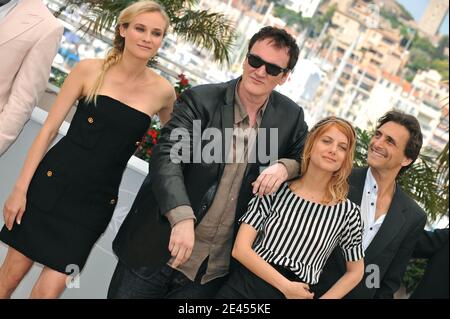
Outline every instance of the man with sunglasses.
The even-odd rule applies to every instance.
[[[299,50],[294,38],[281,29],[266,26],[251,38],[248,53],[243,63],[243,75],[237,79],[224,83],[199,86],[184,92],[176,103],[171,119],[162,130],[160,139],[154,150],[150,171],[139,192],[136,199],[113,244],[113,248],[119,259],[108,293],[108,298],[209,298],[215,295],[229,272],[233,244],[238,220],[246,210],[248,203],[255,193],[264,194],[275,192],[283,182],[298,175],[300,158],[307,132],[303,110],[293,101],[274,90],[276,86],[285,83],[298,58]],[[222,144],[226,150],[229,145],[233,160],[229,161],[229,155],[224,154],[219,162],[202,159],[200,163],[183,159],[180,163],[175,163],[171,157],[174,146],[180,141],[171,139],[184,128],[192,141],[195,135],[196,123],[200,123],[201,135],[208,129],[214,129],[225,135],[227,130],[240,131],[257,130],[258,136],[253,142],[244,134],[236,134],[229,144]],[[277,155],[274,161],[260,157],[258,150],[267,145],[274,146]],[[199,149],[191,148],[188,160],[203,152],[209,144],[202,142]],[[242,152],[237,152],[239,141],[244,143]],[[253,162],[249,154],[258,154]]]

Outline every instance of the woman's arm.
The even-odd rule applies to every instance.
[[[164,104],[160,110],[159,109],[158,115],[160,119],[161,125],[165,125],[170,119],[173,111],[173,106],[176,100],[176,95],[174,90],[172,86],[170,84],[167,90],[167,96],[165,100]]]
[[[50,144],[56,136],[61,125],[70,109],[76,100],[82,94],[85,77],[89,69],[83,62],[80,62],[67,77],[53,105],[43,126],[34,141],[28,153],[24,164],[12,192],[5,203],[3,211],[6,227],[11,230],[15,220],[19,225],[25,209],[27,191],[32,178],[39,164],[46,152]]]
[[[347,269],[345,274],[320,298],[322,299],[339,299],[344,297],[348,293],[362,280],[364,273],[364,261],[365,260],[361,259],[357,261],[352,261],[346,262],[346,267]]]
[[[300,299],[313,299],[313,293],[309,292],[309,288],[307,284],[299,282],[294,282],[290,281],[282,275],[266,261],[253,251],[252,246],[257,235],[257,231],[251,226],[245,223],[242,223],[239,229],[235,243],[231,255],[252,272],[259,277],[282,292],[287,298],[291,299],[295,298]]]

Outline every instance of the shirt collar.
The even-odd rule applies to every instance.
[[[371,193],[372,192],[376,195],[378,191],[378,186],[376,180],[373,175],[371,171],[371,170],[370,166],[369,169],[368,168],[366,178],[365,182],[365,185]]]
[[[239,80],[235,88],[235,105],[234,124],[237,124],[241,122],[246,119],[248,120],[248,115],[247,111],[240,98],[238,94],[238,90],[239,84],[241,80]],[[268,97],[262,106],[258,111],[256,120],[258,127],[260,126],[264,112],[267,106],[269,99]]]

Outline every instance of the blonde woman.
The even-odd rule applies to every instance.
[[[147,67],[147,62],[157,53],[169,25],[169,19],[161,6],[152,1],[140,1],[129,6],[120,13],[113,46],[105,60],[84,60],[77,65],[67,78],[41,130],[33,143],[19,177],[3,209],[5,224],[0,233],[0,239],[9,246],[7,255],[0,269],[0,298],[8,298],[35,261],[45,265],[31,292],[31,298],[56,298],[64,291],[67,276],[75,270],[82,270],[92,247],[108,225],[117,202],[118,189],[126,164],[150,124],[152,115],[158,113],[163,124],[169,120],[176,94],[169,82]],[[67,135],[47,152],[49,146],[72,105],[78,99],[78,106]]]
[[[255,197],[250,201],[247,213],[240,219],[241,223],[232,253],[233,257],[239,262],[218,295],[219,298],[290,298],[311,299],[315,296],[309,291],[309,286],[318,282],[323,267],[330,254],[336,246],[340,245],[347,260],[347,272],[322,298],[341,298],[355,286],[362,279],[364,268],[362,242],[362,224],[358,206],[347,199],[348,187],[347,179],[351,171],[355,144],[355,132],[349,123],[337,117],[328,117],[316,124],[309,133],[304,150],[301,167],[301,176],[292,182],[283,184],[276,193],[262,197]]]

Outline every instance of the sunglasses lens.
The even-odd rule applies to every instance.
[[[259,57],[249,54],[248,57],[248,62],[253,68],[257,68],[261,67],[264,63]]]
[[[280,67],[274,65],[268,64],[266,62],[266,72],[270,75],[275,76],[279,75],[282,71]]]
[[[278,76],[283,70],[278,66],[264,61],[260,58],[257,56],[250,54],[247,55],[249,65],[254,68],[259,68],[263,65],[265,65],[266,72],[270,75],[274,76]]]

